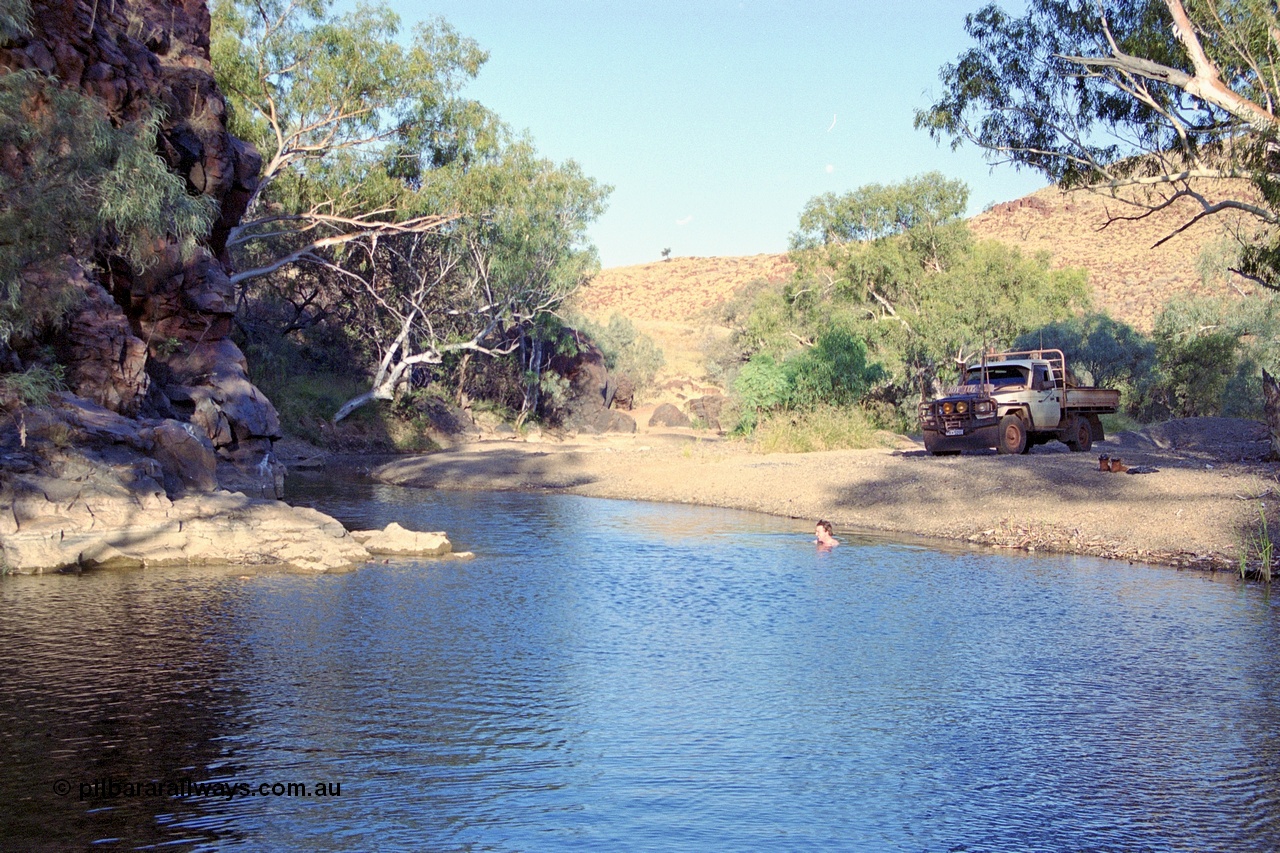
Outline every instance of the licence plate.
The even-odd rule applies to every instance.
[[[945,436],[960,436],[964,434],[963,429],[957,428],[949,428],[945,430]]]

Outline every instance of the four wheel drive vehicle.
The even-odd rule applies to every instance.
[[[962,384],[948,389],[942,398],[921,403],[919,413],[926,449],[935,455],[995,447],[1001,454],[1027,453],[1032,446],[1059,439],[1074,451],[1086,451],[1104,437],[1099,415],[1118,411],[1119,390],[1077,386],[1060,349],[996,353],[966,368]]]

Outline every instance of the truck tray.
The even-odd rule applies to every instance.
[[[1120,391],[1112,389],[1085,387],[1070,388],[1066,388],[1066,409],[1079,412],[1103,414],[1114,413],[1118,411],[1120,399]]]

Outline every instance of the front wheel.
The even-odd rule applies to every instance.
[[[1014,415],[1007,415],[999,422],[997,450],[1000,454],[1016,455],[1024,453],[1027,449],[1027,433],[1025,425],[1021,419]]]
[[[941,456],[960,455],[960,450],[947,448],[946,444],[936,432],[924,431],[923,437],[926,450],[933,456]]]

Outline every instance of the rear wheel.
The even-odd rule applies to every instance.
[[[1076,416],[1069,428],[1068,440],[1064,443],[1074,452],[1086,452],[1092,447],[1093,428],[1086,418]]]
[[[1013,455],[1024,453],[1028,447],[1026,427],[1022,420],[1014,415],[1007,415],[999,422],[997,449],[999,453]]]
[[[1093,442],[1100,442],[1105,440],[1105,435],[1103,426],[1099,416],[1096,414],[1091,414],[1086,416],[1092,430],[1092,438]]]

